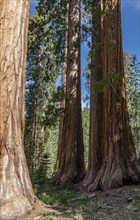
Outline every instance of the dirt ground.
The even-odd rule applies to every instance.
[[[34,210],[25,217],[19,220],[140,220],[140,185],[133,185],[129,186],[124,186],[118,189],[109,190],[105,192],[97,191],[95,193],[77,192],[74,198],[72,198],[68,204],[61,206],[55,205],[57,206],[52,206],[41,203],[44,208],[40,208],[37,204]]]

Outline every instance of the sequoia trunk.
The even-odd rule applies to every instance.
[[[57,163],[61,163],[61,165],[56,172],[54,179],[56,183],[64,184],[69,181],[78,182],[82,180],[85,174],[84,163],[84,157],[83,134],[82,128],[81,105],[80,81],[80,44],[79,40],[80,28],[80,1],[74,0],[70,0],[68,6],[69,4],[68,13],[68,40],[67,47],[68,45],[67,57],[66,80],[66,90],[65,109],[63,119],[63,125],[61,129],[63,128],[63,132],[59,131],[62,136],[61,141],[61,146],[59,142],[59,152],[61,152],[61,156],[58,159]]]
[[[88,183],[93,181],[99,171],[102,161],[102,157],[103,135],[103,91],[98,88],[98,84],[103,77],[102,60],[103,53],[102,50],[102,34],[101,13],[101,5],[99,0],[95,0],[93,4],[92,21],[93,30],[92,33],[92,43],[91,58],[91,62],[90,91],[90,132],[89,143],[90,141],[89,148],[89,156],[88,171],[86,176],[83,182],[83,186],[86,186]]]
[[[92,179],[88,178],[84,181],[84,186],[88,187],[88,191],[92,191],[97,189],[101,189],[105,190],[111,188],[120,187],[123,183],[136,182],[140,182],[140,167],[139,167],[131,131],[129,124],[129,119],[127,107],[125,86],[124,73],[123,63],[122,44],[121,27],[120,4],[120,0],[105,0],[99,3],[103,8],[104,13],[101,17],[100,20],[102,27],[101,32],[103,45],[100,49],[102,56],[101,60],[102,68],[102,78],[107,84],[105,89],[103,92],[103,110],[100,110],[98,114],[100,114],[100,118],[103,118],[103,142],[100,144],[99,138],[98,140],[96,136],[91,136],[90,147],[91,154],[99,148],[99,152],[101,152],[101,159],[99,159],[100,168],[97,174],[95,169],[89,168],[88,173],[94,172],[95,174]],[[94,164],[93,158],[89,158],[91,164]],[[94,144],[94,142],[98,142],[98,147]],[[99,30],[94,29],[95,34]],[[96,103],[100,102],[99,97]],[[100,122],[99,118],[96,123]],[[95,139],[93,143],[92,138]],[[93,132],[91,129],[91,133]]]
[[[65,158],[65,147],[63,143],[64,139],[64,135],[63,135],[65,123],[65,97],[62,98],[64,99],[61,102],[61,106],[62,112],[60,117],[59,130],[58,148],[57,155],[57,159],[56,164],[55,171],[53,175],[53,178],[54,182],[57,182],[60,177],[61,173],[63,169],[63,165]],[[67,30],[65,30],[64,47],[64,59],[62,73],[62,87],[64,95],[65,96],[66,96],[66,82],[67,64],[67,54],[68,44],[67,46],[68,40],[68,34]],[[68,22],[68,20],[66,17],[66,22]]]
[[[25,75],[26,54],[27,38],[28,22],[29,4],[29,0],[13,0],[9,1],[5,0],[0,0],[0,219],[14,219],[25,214],[32,209],[34,199],[34,195],[31,184],[25,159],[23,142],[24,134],[24,97]]]

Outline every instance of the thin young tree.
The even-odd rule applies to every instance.
[[[80,34],[80,0],[68,0],[68,36],[66,40],[68,49],[67,50],[67,59],[66,68],[63,69],[63,76],[66,74],[66,93],[65,106],[61,122],[64,124],[60,126],[60,133],[58,153],[56,170],[54,176],[54,180],[56,183],[63,184],[70,181],[74,182],[78,182],[82,180],[85,174],[84,161],[84,156],[83,135],[82,124],[81,107],[81,103],[80,80],[80,42],[79,38]]]
[[[25,69],[26,59],[27,37],[28,24],[29,4],[29,0],[14,0],[6,1],[0,0],[0,219],[14,219],[25,214],[33,208],[34,198],[35,198],[29,176],[24,153],[24,146],[23,142],[24,136],[24,105]]]
[[[92,92],[91,96],[94,101],[94,106],[91,105],[91,122],[96,124],[91,124],[90,131],[90,140],[89,165],[88,172],[83,184],[90,191],[98,189],[105,190],[111,188],[119,187],[123,185],[123,183],[138,182],[140,181],[140,167],[137,159],[130,126],[129,125],[129,118],[126,97],[126,93],[124,75],[122,44],[121,19],[120,6],[120,0],[112,0],[114,1],[106,0],[98,0],[94,9],[98,15],[98,19],[93,21],[93,34],[95,37],[95,41],[93,41],[94,47],[96,64],[92,63],[95,68],[94,77],[97,77],[98,69],[100,69],[100,80],[105,83],[103,92],[103,96],[101,98],[95,93],[100,91]],[[102,84],[101,83],[97,84],[96,79],[90,83],[92,88]],[[99,123],[100,127],[95,134],[95,129]],[[96,39],[97,33],[100,36]],[[99,103],[102,102],[102,109]],[[97,45],[95,42],[101,42]],[[94,22],[98,21],[98,25]],[[96,106],[100,106],[98,110]],[[98,40],[101,36],[101,41]],[[97,66],[100,62],[101,65]],[[97,114],[94,114],[95,110]]]

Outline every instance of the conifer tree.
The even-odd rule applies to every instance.
[[[130,120],[130,123],[132,131],[134,142],[138,155],[140,152],[140,122],[139,124],[140,118],[140,93],[139,89],[140,83],[140,64],[137,60],[136,56],[130,56],[129,52],[125,51],[124,54],[124,68],[126,83],[126,89],[128,108]]]
[[[140,182],[140,167],[136,156],[136,152],[130,127],[126,97],[126,92],[124,76],[122,45],[121,23],[120,6],[120,0],[112,0],[114,1],[106,0],[104,1],[98,0],[93,2],[94,11],[93,18],[93,42],[92,40],[94,57],[91,63],[94,70],[94,74],[91,78],[91,100],[93,100],[93,104],[91,103],[90,147],[89,150],[89,163],[88,172],[83,184],[90,191],[98,189],[104,190],[122,186],[123,183],[136,182]],[[95,82],[98,80],[102,80],[108,84],[97,93],[94,88],[102,83]]]
[[[0,219],[15,219],[26,214],[30,210],[32,210],[35,198],[29,176],[24,153],[24,146],[23,142],[24,136],[24,104],[25,70],[26,56],[27,36],[28,24],[29,2],[28,0],[24,0],[4,1],[0,0],[0,19],[1,23],[0,30],[0,101]]]
[[[78,182],[82,180],[85,174],[84,161],[84,157],[83,134],[82,127],[81,104],[80,80],[80,43],[79,39],[80,35],[80,1],[72,0],[68,2],[68,36],[67,43],[68,47],[67,56],[66,84],[66,96],[64,114],[63,118],[64,122],[62,127],[63,131],[59,130],[62,135],[61,142],[59,145],[56,169],[54,176],[54,180],[56,183],[63,184],[70,181],[74,182]]]
[[[30,17],[29,30],[29,42],[28,46],[27,69],[27,75],[26,98],[26,122],[25,137],[25,141],[27,160],[31,174],[35,174],[40,167],[44,158],[45,152],[47,151],[46,146],[48,138],[47,136],[48,134],[47,129],[55,123],[58,117],[58,114],[60,110],[59,104],[61,97],[61,92],[60,88],[56,86],[56,81],[58,77],[59,72],[61,69],[61,58],[63,55],[63,26],[61,22],[63,18],[59,20],[59,15],[56,14],[64,11],[63,6],[61,9],[61,2],[57,1],[40,1],[37,7],[34,16]]]

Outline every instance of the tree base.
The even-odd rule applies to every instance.
[[[11,201],[7,202],[4,204],[0,205],[0,219],[3,220],[10,220],[14,219],[14,220],[25,215],[33,209],[33,205],[30,203],[28,199],[22,196],[18,197],[16,197]]]
[[[92,172],[89,172],[89,173],[82,183],[82,186],[87,189],[88,192],[90,192],[100,189],[98,190],[103,190],[103,191],[115,188],[117,188],[121,187],[125,182],[133,184],[136,183],[140,183],[140,167],[138,163],[137,162],[133,162],[127,169],[120,164],[113,163],[111,167],[109,163],[104,163],[101,167],[96,177],[92,175]]]
[[[58,172],[58,174],[57,172],[53,178],[53,181],[55,184],[63,186],[64,185],[68,184],[73,183],[75,184],[80,182],[84,179],[85,175],[85,172],[79,172],[76,176],[69,173],[70,172],[66,173],[62,172]]]

